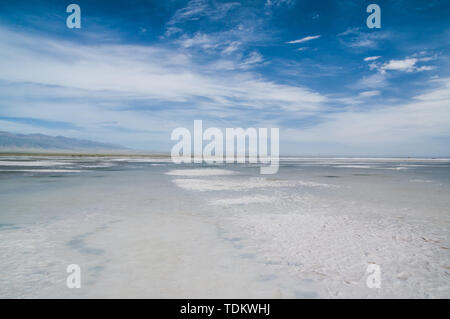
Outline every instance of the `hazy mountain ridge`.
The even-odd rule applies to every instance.
[[[103,151],[107,150],[114,151],[124,151],[129,150],[128,148],[118,145],[87,140],[78,139],[61,136],[51,136],[43,134],[17,134],[1,131],[0,132],[0,150],[49,150],[94,151]]]

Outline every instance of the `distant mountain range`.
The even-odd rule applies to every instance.
[[[52,136],[41,134],[15,134],[7,132],[0,132],[0,151],[6,151],[10,152],[19,151],[65,151],[88,152],[92,152],[96,153],[101,152],[111,152],[109,151],[117,152],[131,150],[122,146],[113,144],[70,138],[62,136]]]

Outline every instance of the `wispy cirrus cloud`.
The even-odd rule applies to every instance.
[[[185,31],[184,27],[185,24],[206,19],[212,21],[217,21],[224,18],[234,9],[242,5],[238,2],[224,2],[226,3],[204,0],[190,0],[185,6],[177,10],[165,24],[165,28],[164,37],[170,37],[177,34],[183,34]]]
[[[307,42],[312,40],[317,39],[321,37],[321,35],[317,35],[313,36],[307,36],[300,39],[294,40],[287,42],[289,44],[297,44]]]
[[[117,44],[80,44],[32,35],[2,28],[0,38],[4,49],[0,53],[0,94],[3,98],[0,116],[70,123],[77,128],[65,132],[75,137],[95,136],[103,141],[116,142],[110,138],[125,139],[119,132],[126,130],[140,142],[154,135],[149,129],[164,132],[197,116],[204,118],[239,117],[240,112],[252,112],[252,118],[256,120],[258,112],[262,117],[268,112],[281,111],[308,114],[319,112],[327,101],[326,97],[306,87],[279,83],[264,78],[246,70],[263,61],[262,55],[256,51],[251,51],[233,72],[224,73],[213,64],[197,63],[194,57],[160,46]],[[27,95],[14,96],[8,93],[12,84],[17,92],[27,91]],[[45,133],[51,133],[51,127]]]
[[[384,87],[388,84],[386,83],[387,79],[387,75],[386,74],[377,72],[377,73],[372,74],[365,76],[364,76],[355,83],[352,87],[359,90],[361,89],[365,90],[370,89],[379,89]]]
[[[353,28],[349,28],[343,32],[337,34],[339,41],[344,45],[351,48],[368,49],[378,48],[381,42],[390,38],[391,34],[387,31],[367,32],[362,31],[361,27],[357,27]]]
[[[181,45],[182,48],[200,47],[203,49],[208,49],[215,48],[223,44],[216,38],[204,33],[196,33],[194,36],[190,37],[186,36],[186,35],[182,37],[179,41]]]
[[[377,96],[381,94],[382,93],[378,90],[373,90],[369,91],[364,91],[360,93],[359,94],[360,97],[365,97],[363,98]]]
[[[382,57],[380,56],[372,56],[364,58],[364,61],[368,62],[369,61],[373,61],[378,59]]]
[[[231,10],[241,5],[239,2],[227,2],[223,3],[219,2],[204,0],[190,0],[186,6],[176,11],[172,17],[167,23],[167,25],[173,25],[183,23],[185,22],[198,20],[203,17],[206,17],[213,20],[218,20],[224,18],[229,12]]]
[[[263,57],[258,51],[254,51],[250,53],[247,58],[246,57],[242,63],[243,68],[247,68],[260,63],[264,61]]]
[[[268,7],[277,7],[282,5],[293,6],[291,5],[295,4],[296,0],[266,0],[265,6]]]

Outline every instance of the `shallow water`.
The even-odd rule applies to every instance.
[[[450,297],[450,217],[450,159],[348,159],[284,158],[277,175],[260,175],[258,165],[175,165],[169,159],[46,157],[1,157],[0,165],[0,296],[9,298],[32,297],[255,297],[292,298],[345,297]],[[381,267],[382,285],[380,289],[369,289],[366,284],[366,267],[373,262]],[[66,288],[66,266],[77,263],[81,268],[82,287],[77,289]]]

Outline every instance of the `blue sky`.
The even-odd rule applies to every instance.
[[[280,153],[292,155],[413,156],[450,156],[450,2],[442,0],[416,1],[336,1],[264,0],[242,1],[177,0],[155,1],[60,1],[17,1],[0,3],[0,130],[21,133],[39,133],[89,139],[119,144],[142,150],[169,151],[174,143],[169,136],[175,127],[192,128],[194,119],[202,119],[205,127],[280,127]],[[81,6],[82,29],[66,28],[66,8],[72,2]],[[381,29],[369,29],[366,25],[366,6],[376,2],[381,8]]]

